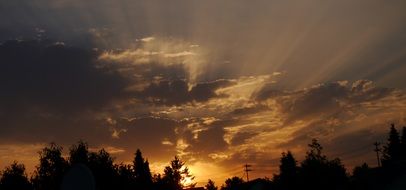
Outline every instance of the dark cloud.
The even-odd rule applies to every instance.
[[[148,80],[153,80],[157,78],[158,77],[163,79],[172,81],[177,80],[186,79],[184,78],[189,78],[189,74],[185,69],[184,65],[182,64],[177,64],[167,65],[154,62],[146,64],[132,65],[130,66],[133,71],[133,73],[138,73],[136,74],[142,75],[143,79]]]
[[[115,66],[111,64],[103,64],[98,61],[99,52],[91,50],[66,45],[62,42],[57,42],[49,40],[9,40],[0,44],[0,135],[1,143],[47,143],[53,141],[62,145],[70,145],[81,138],[96,146],[111,139],[112,131],[106,123],[102,113],[110,108],[118,101],[126,100],[130,95],[124,89],[129,85],[130,81],[117,72]]]
[[[179,105],[187,103],[196,102],[204,102],[212,98],[217,98],[227,96],[224,94],[217,94],[216,90],[220,88],[229,86],[235,83],[227,80],[219,80],[211,82],[199,83],[195,85],[189,90],[188,83],[184,80],[175,80],[171,81],[166,80],[156,83],[152,83],[142,91],[135,96],[146,101],[157,104],[170,105]]]
[[[339,135],[323,143],[326,148],[326,152],[335,157],[340,157],[347,161],[354,161],[350,159],[353,158],[360,159],[369,155],[371,159],[375,161],[375,153],[371,151],[373,143],[377,141],[380,142],[385,142],[386,138],[386,134],[378,133],[370,128],[381,127],[379,126],[371,126],[368,128],[355,130],[351,133],[347,134]],[[357,143],[353,143],[356,138]],[[363,160],[359,160],[360,163]]]
[[[225,131],[224,127],[231,123],[232,123],[232,121],[226,120],[221,120],[211,123],[213,124],[208,125],[206,129],[198,133],[198,137],[196,139],[191,136],[189,136],[188,142],[190,145],[187,150],[198,157],[195,157],[201,159],[208,158],[208,155],[212,153],[224,151],[228,146],[228,145],[224,139]]]
[[[392,88],[376,87],[372,81],[366,80],[358,80],[353,83],[349,91],[349,98],[348,98],[351,103],[360,103],[378,100],[386,97],[390,95],[392,95],[390,94],[396,90]]]
[[[149,118],[137,119],[129,121],[120,119],[120,110],[125,109],[126,115],[133,115],[134,105],[129,103],[130,98],[135,98],[145,101],[142,103],[152,103],[159,105],[178,105],[193,102],[203,102],[213,98],[223,97],[225,95],[214,93],[217,89],[231,85],[233,82],[225,80],[198,83],[189,90],[188,82],[179,78],[186,78],[187,73],[183,65],[179,64],[167,65],[156,63],[136,65],[120,64],[99,59],[100,53],[95,50],[79,48],[48,40],[10,40],[0,44],[0,84],[2,88],[0,96],[0,130],[3,142],[44,142],[55,141],[65,144],[70,144],[79,139],[84,139],[96,145],[102,143],[115,142],[117,146],[132,148],[133,143],[148,149],[155,147],[169,148],[167,145],[163,146],[162,141],[170,141],[175,144],[174,128],[185,125],[169,119]],[[127,89],[135,85],[143,85],[148,84],[142,92]],[[111,126],[105,119],[110,116],[117,120],[117,126]],[[212,129],[202,133],[202,137],[210,138],[205,133],[224,133],[221,127],[220,132]],[[173,146],[167,150],[174,150]],[[160,82],[149,82],[155,80]],[[218,136],[222,141],[222,136]]]
[[[0,126],[0,143],[4,144],[23,143],[30,144],[54,142],[58,144],[68,146],[81,139],[85,140],[94,145],[98,145],[101,143],[110,141],[112,132],[106,123],[102,120],[96,119],[93,114],[85,113],[73,116],[44,113],[38,110],[25,110],[18,114],[8,115],[8,117],[1,117]]]
[[[300,119],[304,119],[319,116],[332,116],[344,110],[349,106],[356,106],[362,103],[374,101],[390,96],[394,89],[376,87],[372,81],[364,80],[359,80],[350,84],[346,81],[328,83],[316,85],[308,89],[293,91],[288,91],[274,90],[270,87],[266,86],[253,96],[258,100],[261,101],[268,99],[273,99],[278,100],[277,102],[281,107],[281,111],[287,115],[287,123]]]
[[[245,132],[240,132],[236,134],[235,134],[231,140],[231,145],[238,145],[245,144],[246,140],[250,139],[250,138],[255,136],[259,133]]]
[[[300,95],[298,97],[286,102],[284,109],[284,112],[289,114],[289,118],[286,120],[290,121],[298,119],[302,119],[305,117],[313,117],[319,115],[326,114],[330,114],[340,109],[340,104],[339,100],[347,97],[348,93],[347,89],[337,83],[332,83],[330,84],[324,84],[317,87],[312,88]]]
[[[146,151],[149,155],[153,157],[162,159],[169,158],[176,154],[176,144],[177,136],[174,129],[184,127],[183,124],[175,120],[163,118],[151,117],[141,117],[143,118],[125,119],[118,119],[113,126],[119,132],[121,129],[121,133],[118,136],[112,143],[114,145],[125,148],[126,150],[134,152],[138,148]],[[163,144],[164,141],[171,142],[173,145],[167,145]]]
[[[14,40],[5,42],[0,45],[0,84],[2,87],[2,92],[0,98],[1,109],[6,112],[21,111],[33,108],[46,111],[60,113],[84,111],[95,109],[99,109],[109,104],[114,100],[124,97],[124,88],[128,85],[128,81],[112,69],[108,68],[103,65],[97,65],[97,53],[90,50],[83,49],[66,46],[61,43],[54,43],[47,41],[40,41],[36,40],[28,41],[23,41]]]
[[[251,114],[256,114],[262,111],[268,110],[270,108],[266,106],[261,104],[257,104],[254,106],[239,108],[238,108],[231,112],[232,115],[236,115],[239,116]]]
[[[44,34],[53,38],[83,46],[90,46],[109,49],[126,48],[137,39],[152,35],[173,37],[188,40],[212,50],[210,64],[204,66],[205,75],[201,75],[199,79],[212,80],[225,77],[236,78],[242,75],[253,75],[268,74],[275,71],[287,71],[288,80],[280,81],[292,87],[296,87],[306,82],[306,86],[310,84],[345,79],[356,80],[361,77],[375,80],[381,80],[380,84],[405,87],[401,81],[402,73],[396,70],[406,69],[404,49],[406,39],[404,34],[406,29],[404,22],[405,14],[403,8],[406,2],[399,0],[382,7],[379,0],[363,0],[355,4],[349,0],[329,2],[321,4],[317,2],[305,3],[298,1],[292,10],[292,2],[283,2],[271,0],[263,0],[252,2],[240,0],[231,3],[227,1],[221,2],[212,0],[199,2],[192,2],[185,0],[177,0],[170,2],[160,0],[152,2],[145,0],[134,1],[130,0],[100,0],[96,3],[77,0],[0,1],[0,40],[26,36],[32,37],[38,34],[36,29],[45,30]],[[228,14],[224,14],[224,10],[228,10]],[[336,7],[333,11],[330,7]]]

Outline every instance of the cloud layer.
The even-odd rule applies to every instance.
[[[371,142],[383,139],[390,123],[405,125],[406,98],[404,78],[406,70],[405,1],[398,0],[387,2],[372,0],[323,2],[260,0],[255,2],[242,0],[224,1],[194,1],[184,0],[164,1],[101,0],[97,2],[73,0],[0,1],[0,153],[1,165],[12,161],[9,152],[28,162],[29,168],[36,164],[31,158],[42,145],[53,141],[66,147],[80,139],[88,140],[92,148],[106,147],[120,161],[129,161],[138,147],[158,169],[176,154],[185,159],[201,181],[220,172],[218,179],[241,174],[241,163],[253,163],[256,177],[271,176],[275,171],[281,151],[291,150],[301,159],[310,138],[319,138],[329,156],[340,156],[349,167],[364,161],[374,164]]]

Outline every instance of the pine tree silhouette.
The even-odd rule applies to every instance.
[[[149,166],[149,162],[142,157],[142,154],[140,150],[138,149],[137,149],[133,163],[134,165],[134,174],[137,186],[139,188],[142,190],[146,190],[151,189],[152,185],[152,177]]]
[[[386,146],[384,146],[383,156],[382,161],[383,166],[390,167],[394,167],[399,160],[400,158],[400,150],[401,144],[399,134],[394,124],[391,124],[390,130],[389,133],[389,137],[388,137]]]

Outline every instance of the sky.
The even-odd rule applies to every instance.
[[[318,138],[330,158],[340,157],[349,170],[354,166],[366,162],[372,166],[376,165],[373,141],[384,142],[391,122],[400,127],[406,125],[406,18],[406,1],[358,0],[329,1],[325,0],[208,0],[204,1],[192,0],[15,0],[0,2],[0,169],[16,160],[25,164],[30,173],[38,163],[38,151],[49,143],[54,142],[64,147],[65,155],[71,145],[82,139],[88,142],[91,150],[104,148],[115,157],[117,163],[131,161],[137,148],[147,157],[154,172],[161,172],[175,155],[179,155],[190,168],[200,186],[210,178],[220,184],[229,176],[243,176],[243,164],[253,164],[252,177],[272,177],[278,170],[279,159],[283,151],[291,150],[299,161],[304,158],[307,146],[313,138]]]

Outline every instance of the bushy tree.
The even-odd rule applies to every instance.
[[[124,190],[131,190],[136,189],[135,183],[135,179],[133,173],[133,166],[131,165],[120,163],[122,164],[116,165],[116,169],[118,174],[118,180],[117,178],[118,184],[117,189]]]
[[[287,153],[283,152],[280,161],[279,171],[279,175],[275,175],[274,180],[277,184],[280,189],[293,189],[297,186],[298,174],[299,167],[297,166],[297,162],[293,155],[289,150]]]
[[[221,188],[221,190],[238,190],[242,189],[242,185],[244,181],[243,180],[242,178],[235,176],[231,178],[228,178],[225,182],[225,183]]]
[[[85,142],[81,140],[76,144],[71,146],[70,148],[69,157],[69,161],[71,165],[82,163],[81,164],[87,165],[88,161],[89,152],[88,149],[88,144]]]
[[[28,179],[26,174],[25,171],[25,166],[16,162],[14,162],[14,163],[7,167],[1,172],[0,187],[1,190],[31,190],[32,186]]]
[[[360,166],[356,166],[353,170],[353,174],[351,177],[351,189],[357,190],[361,190],[378,189],[376,176],[374,174],[372,168],[371,168],[365,163]]]
[[[59,188],[62,182],[63,177],[68,167],[68,163],[62,156],[62,148],[54,143],[52,143],[47,147],[46,147],[41,151],[39,152],[40,158],[40,162],[36,169],[32,178],[33,184],[36,190],[54,190]]]
[[[192,180],[195,178],[190,173],[188,167],[185,166],[185,162],[181,161],[178,156],[175,156],[174,160],[172,160],[170,166],[165,167],[164,174],[164,175],[160,180],[162,181],[158,183],[163,184],[164,188],[168,190],[180,190],[184,188],[184,186],[181,182],[188,178]],[[192,187],[196,184],[191,184],[188,186]]]
[[[306,155],[305,160],[301,163],[300,176],[301,184],[304,188],[309,189],[316,189],[314,190],[323,189],[344,189],[347,184],[348,180],[345,168],[339,159],[337,158],[333,160],[328,160],[326,156],[322,154],[322,147],[315,138],[313,139],[311,144],[308,145],[309,149]]]
[[[206,190],[218,190],[218,188],[215,184],[215,182],[210,179],[209,179],[207,184],[205,186]]]
[[[101,151],[95,152],[91,152],[89,155],[88,162],[88,166],[92,172],[95,178],[96,184],[96,189],[103,190],[107,190],[116,188],[118,176],[116,169],[114,165],[114,160],[110,155],[108,152],[103,149],[99,150]]]

